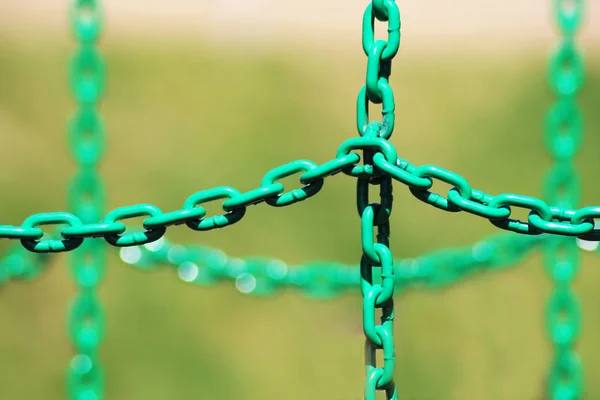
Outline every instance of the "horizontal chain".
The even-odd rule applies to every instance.
[[[487,219],[493,224],[499,228],[517,233],[531,235],[539,235],[543,233],[562,236],[572,236],[591,241],[600,241],[600,229],[595,229],[595,219],[600,217],[600,206],[591,206],[578,209],[574,209],[551,206],[539,198],[520,194],[504,193],[494,196],[478,190],[473,189],[467,180],[459,174],[438,166],[431,165],[415,166],[404,160],[398,159],[395,163],[391,163],[388,156],[382,151],[373,156],[373,162],[376,166],[374,175],[378,170],[400,182],[408,186],[412,194],[418,199],[434,207],[450,212],[464,211]],[[436,180],[453,186],[445,197],[431,190]],[[523,208],[530,211],[526,222],[511,218],[512,207]]]
[[[349,149],[345,153],[341,151],[338,157],[321,165],[305,160],[298,160],[278,167],[266,173],[259,188],[243,193],[232,187],[217,187],[198,192],[187,198],[182,209],[165,213],[152,204],[143,204],[121,207],[110,211],[101,222],[84,224],[81,217],[67,212],[56,212],[35,214],[27,218],[21,226],[0,225],[0,238],[21,240],[23,247],[30,251],[40,253],[53,253],[74,250],[87,238],[102,237],[110,244],[117,247],[137,246],[153,242],[161,238],[169,226],[185,224],[192,230],[205,231],[234,224],[243,218],[248,206],[264,202],[275,207],[287,206],[302,201],[315,195],[323,186],[324,178],[353,167],[360,161],[360,157]],[[218,200],[224,200],[222,204],[224,214],[207,217],[206,211],[201,205]],[[122,221],[137,217],[146,217],[142,223],[144,230],[140,232],[126,232],[126,226]],[[45,233],[40,227],[44,225],[64,225],[59,229],[60,239],[44,239]],[[286,191],[283,185],[278,181],[298,173],[301,187]]]
[[[18,239],[27,250],[40,253],[69,251],[79,247],[85,238],[102,237],[113,246],[121,247],[141,245],[156,241],[164,235],[168,226],[185,224],[192,230],[204,231],[228,226],[242,219],[248,206],[266,202],[272,206],[287,206],[314,196],[321,188],[325,178],[343,171],[347,174],[358,177],[363,176],[387,175],[407,186],[416,198],[437,208],[452,212],[464,211],[487,219],[499,228],[523,234],[536,235],[544,233],[567,236],[576,236],[586,240],[600,241],[600,229],[594,229],[595,219],[600,217],[600,206],[585,207],[577,210],[550,206],[540,199],[524,195],[505,193],[495,196],[473,189],[465,178],[454,172],[433,165],[415,166],[404,160],[397,158],[395,149],[390,142],[382,138],[362,137],[347,140],[339,147],[336,158],[321,165],[305,160],[294,161],[269,171],[258,188],[242,193],[231,187],[217,187],[195,193],[186,200],[182,209],[165,213],[152,204],[141,204],[113,209],[100,223],[84,224],[78,216],[65,212],[35,214],[26,219],[21,226],[0,225],[0,238]],[[148,217],[142,223],[144,232],[127,233],[123,220],[142,216]],[[207,217],[202,204],[223,199],[224,214]],[[41,225],[64,225],[60,230],[61,240],[45,239]],[[372,165],[358,165],[360,157],[352,151],[365,149],[375,152]],[[286,191],[279,180],[298,173],[301,187]],[[430,190],[436,179],[452,186],[446,198]],[[528,221],[524,222],[510,218],[512,211],[512,206],[529,210]]]

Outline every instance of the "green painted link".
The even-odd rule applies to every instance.
[[[374,250],[375,256],[377,261],[374,262],[369,260],[369,256],[365,253],[365,259],[361,261],[361,276],[366,277],[371,277],[373,267],[381,268],[381,284],[379,285],[382,289],[375,299],[375,306],[382,306],[392,298],[394,290],[394,276],[393,261],[390,249],[379,241],[370,245]],[[364,297],[372,285],[367,282],[367,278],[361,281],[361,291]],[[377,228],[386,224],[379,224]],[[371,231],[374,225],[369,226]],[[365,215],[369,210],[365,209]]]
[[[384,172],[398,181],[412,188],[415,187],[421,189],[429,189],[432,185],[431,179],[419,177],[413,174],[415,167],[402,160],[391,161],[382,154],[374,154],[373,160],[375,165],[383,172]],[[409,167],[413,167],[410,171]]]
[[[366,72],[366,88],[367,98],[372,102],[379,105],[382,101],[382,94],[379,93],[379,83],[386,84],[389,77],[388,75],[391,71],[389,65],[382,65],[382,55],[387,45],[387,42],[383,40],[377,40],[371,47],[369,50],[367,67]]]
[[[552,215],[553,221],[547,221],[533,211],[529,214],[528,219],[530,226],[540,231],[566,236],[581,236],[593,230],[594,226],[593,222],[585,221],[578,224],[571,223],[569,218],[563,218],[560,216]]]
[[[490,207],[489,204],[491,201],[492,197],[482,192],[474,190],[471,191],[471,197],[467,198],[463,197],[457,188],[453,187],[449,191],[447,195],[448,199],[447,201],[463,211],[491,220],[506,219],[510,216],[511,210],[503,207],[499,208]]]
[[[367,136],[367,129],[376,126],[377,136],[384,138],[388,138],[393,132],[395,125],[395,104],[394,95],[389,83],[385,80],[379,80],[377,84],[378,93],[380,93],[382,106],[382,122],[369,122],[369,100],[367,96],[367,87],[365,86],[360,90],[357,99],[357,128],[359,133],[363,136]]]
[[[103,278],[106,270],[106,250],[102,243],[88,238],[101,237],[110,238],[121,235],[125,230],[124,224],[113,221],[99,223],[105,211],[106,193],[97,168],[106,148],[105,130],[97,106],[105,87],[105,70],[104,61],[96,46],[102,26],[99,1],[95,0],[74,0],[71,10],[71,23],[74,35],[79,45],[71,61],[69,80],[78,107],[67,129],[69,148],[79,168],[70,183],[67,193],[69,207],[77,217],[65,213],[64,218],[76,221],[61,230],[61,235],[65,238],[62,242],[78,243],[79,249],[70,255],[70,268],[78,289],[70,305],[68,316],[68,330],[75,353],[67,369],[67,393],[71,400],[101,400],[104,396],[104,374],[98,355],[98,350],[104,336],[105,326],[104,312],[97,296],[97,289]],[[52,251],[70,250],[72,248],[53,248]]]
[[[573,213],[570,223],[574,224],[578,224],[585,221],[589,221],[593,222],[595,218],[600,218],[600,207],[592,207],[583,208]],[[593,241],[600,241],[600,231],[594,229],[585,235],[581,235],[583,239]]]
[[[274,197],[266,197],[267,204],[278,207],[283,206],[287,206],[306,199],[313,196],[319,192],[323,186],[324,180],[320,179],[307,184],[303,187]],[[261,188],[268,188],[275,184],[277,180],[285,178],[299,172],[307,172],[317,168],[317,164],[307,160],[297,160],[276,168],[266,173],[261,183]]]
[[[468,182],[462,177],[448,170],[432,165],[424,165],[414,170],[413,174],[420,178],[428,179],[433,184],[431,178],[435,178],[443,182],[453,185],[458,192],[461,198],[466,199],[471,198],[472,191]],[[459,208],[440,195],[429,191],[416,188],[410,188],[413,195],[422,201],[442,210],[455,212],[461,210]]]
[[[388,21],[388,36],[385,48],[381,56],[382,61],[388,61],[395,57],[399,49],[400,43],[400,37],[401,21],[399,8],[394,0],[374,0],[366,9],[363,16],[362,38],[362,42],[364,53],[368,56],[375,42],[375,19],[382,21]],[[378,15],[385,15],[385,18],[378,18]]]
[[[20,243],[28,250],[40,253],[65,251],[74,250],[82,244],[83,238],[70,238],[62,240],[48,240],[22,239]],[[80,219],[72,214],[60,212],[50,213],[32,215],[24,221],[22,226],[25,231],[32,228],[42,225],[51,224],[67,224],[71,227],[79,227],[83,224]]]
[[[583,133],[583,121],[576,97],[584,82],[584,66],[583,57],[575,42],[575,36],[582,19],[584,2],[579,0],[554,0],[556,21],[563,38],[555,53],[550,57],[549,74],[550,86],[556,97],[556,103],[548,109],[545,127],[545,141],[554,163],[549,170],[544,181],[544,194],[547,200],[557,206],[552,213],[556,223],[552,222],[542,214],[530,215],[530,224],[540,231],[565,235],[599,238],[594,227],[594,218],[598,215],[598,209],[593,207],[576,210],[570,210],[579,203],[580,191],[579,176],[574,165],[574,158],[581,145]],[[578,300],[571,287],[580,263],[580,256],[575,239],[558,242],[554,240],[548,242],[543,246],[544,263],[553,281],[554,286],[546,306],[546,330],[554,349],[554,357],[548,373],[548,398],[555,400],[576,400],[584,397],[583,368],[574,349],[581,329],[581,314]]]
[[[213,216],[202,220],[188,220],[186,223],[189,228],[200,231],[204,231],[227,226],[239,221],[245,215],[246,207],[234,209],[222,215]],[[184,209],[189,210],[197,206],[208,202],[225,198],[232,199],[243,195],[237,190],[230,187],[218,187],[204,191],[195,193],[187,199],[184,205]]]
[[[116,234],[109,234],[105,236],[106,241],[112,245],[117,247],[140,245],[155,241],[162,237],[166,231],[166,226],[157,226],[142,232],[136,232],[122,235]],[[129,206],[116,209],[110,212],[104,220],[104,224],[112,224],[124,219],[146,216],[153,218],[165,216],[160,209],[152,205],[143,204],[141,205]],[[170,224],[170,221],[165,222]]]
[[[530,210],[537,213],[543,221],[550,221],[552,218],[552,214],[549,206],[546,205],[542,200],[528,196],[513,194],[502,194],[493,198],[489,205],[491,207],[495,208],[506,207],[510,210],[511,206],[523,208]],[[522,222],[514,219],[506,218],[507,219],[495,220],[490,221],[499,228],[523,234],[541,234],[541,231],[533,229],[529,223]]]

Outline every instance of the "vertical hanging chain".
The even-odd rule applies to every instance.
[[[391,177],[381,175],[379,169],[373,167],[374,149],[364,148],[364,162],[365,166],[357,180],[357,206],[361,221],[361,238],[363,254],[360,261],[361,291],[363,299],[363,329],[365,336],[365,400],[375,400],[377,391],[384,391],[387,399],[397,399],[397,393],[394,381],[395,357],[395,347],[393,333],[394,307],[393,299],[395,280],[392,255],[389,245],[390,225],[389,220],[393,202]],[[400,38],[400,12],[394,0],[373,0],[366,9],[363,20],[363,49],[368,58],[366,76],[366,83],[359,92],[357,103],[357,126],[359,133],[364,139],[385,140],[391,136],[394,128],[394,96],[388,80],[391,72],[391,63],[399,48]],[[375,40],[375,19],[388,23],[388,40]],[[375,121],[369,122],[369,103],[382,104],[382,122]],[[369,203],[369,186],[379,187],[380,203]],[[377,367],[377,350],[383,350],[383,367]],[[381,309],[381,324],[376,324],[377,309]],[[376,239],[374,233],[375,227],[377,231]]]
[[[77,109],[68,128],[68,139],[70,150],[78,165],[78,170],[70,183],[67,195],[70,209],[80,217],[83,223],[93,223],[102,220],[105,209],[105,190],[97,169],[105,148],[105,137],[103,124],[96,107],[104,88],[104,64],[103,59],[96,46],[101,29],[101,16],[97,0],[74,0],[71,10],[71,23],[78,47],[71,60],[69,74],[70,85],[77,104]],[[104,313],[97,296],[97,288],[104,275],[106,266],[106,253],[103,244],[89,239],[70,255],[70,265],[78,290],[71,304],[68,316],[69,333],[76,355],[72,358],[67,371],[67,388],[69,398],[75,400],[99,400],[103,398],[103,374],[98,355],[98,348],[104,334]]]
[[[549,110],[546,119],[545,136],[546,144],[554,162],[547,175],[544,184],[544,194],[549,204],[572,209],[578,205],[580,194],[580,180],[573,161],[580,146],[583,130],[583,120],[576,98],[584,79],[584,63],[582,54],[576,45],[575,40],[583,15],[583,0],[553,0],[554,12],[562,39],[549,64],[549,83],[556,96],[556,100]],[[571,287],[572,282],[579,267],[579,251],[575,240],[556,239],[547,242],[544,246],[544,263],[552,278],[554,287],[547,304],[546,313],[546,322],[547,330],[554,348],[554,355],[548,378],[548,398],[554,400],[571,400],[580,399],[583,394],[583,367],[574,349],[581,327],[581,315],[579,303]]]

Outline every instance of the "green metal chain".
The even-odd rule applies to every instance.
[[[380,173],[377,169],[373,168],[373,158],[379,145],[372,146],[367,144],[389,139],[393,132],[395,119],[394,114],[395,108],[393,92],[389,83],[393,58],[397,54],[400,43],[400,11],[394,0],[373,0],[366,8],[363,19],[363,49],[368,58],[366,74],[366,83],[359,92],[357,103],[357,128],[361,138],[355,141],[363,150],[364,166],[345,172],[357,177],[357,206],[361,221],[361,238],[363,254],[360,263],[360,286],[363,299],[363,329],[365,336],[365,400],[376,400],[377,391],[384,391],[387,399],[397,400],[398,396],[394,381],[395,359],[395,346],[393,333],[394,323],[394,300],[395,278],[392,254],[389,247],[390,221],[393,201],[391,177]],[[388,40],[375,40],[375,20],[387,22]],[[369,122],[369,103],[382,104],[382,121]],[[369,203],[369,190],[372,185],[379,189],[380,203]],[[383,366],[377,367],[377,350],[383,350]],[[377,309],[381,309],[381,325],[376,323]],[[377,232],[374,236],[375,227]]]
[[[31,215],[20,226],[0,225],[0,239],[17,239],[29,251],[43,253],[54,253],[73,250],[79,247],[86,238],[102,237],[111,245],[121,247],[142,245],[156,241],[164,235],[168,226],[186,224],[191,230],[204,231],[230,226],[243,218],[248,206],[265,202],[274,207],[287,206],[314,196],[322,187],[325,178],[343,171],[347,174],[359,178],[376,174],[388,176],[408,186],[412,194],[418,199],[437,208],[450,212],[464,211],[487,219],[499,228],[521,234],[532,235],[548,234],[577,237],[590,241],[600,241],[600,229],[594,229],[594,218],[600,218],[600,206],[585,207],[577,210],[566,207],[550,206],[541,199],[525,195],[506,193],[494,196],[472,188],[465,178],[456,173],[434,165],[417,166],[397,157],[396,148],[383,137],[366,136],[346,140],[339,148],[335,158],[321,165],[305,160],[297,160],[273,169],[266,174],[258,188],[242,193],[234,188],[226,186],[217,187],[197,192],[187,198],[182,209],[165,213],[152,204],[141,204],[117,208],[109,212],[100,223],[83,223],[81,217],[68,212],[43,213]],[[143,223],[143,232],[125,233],[126,225],[119,221],[147,215]],[[222,204],[224,214],[206,217],[206,210],[200,205],[220,199],[226,199]],[[45,234],[39,225],[66,225],[59,230],[62,239],[41,240]],[[302,187],[285,192],[279,180],[301,172],[299,179]],[[453,185],[445,197],[430,191],[435,179]],[[511,218],[511,206],[524,208],[530,210],[527,223]],[[354,150],[373,150],[372,165],[359,165],[360,157]],[[377,122],[369,125],[369,130],[376,128],[384,132],[387,128]]]
[[[84,224],[92,224],[101,219],[105,208],[105,190],[97,169],[105,148],[105,134],[101,118],[97,110],[97,105],[105,86],[104,61],[97,49],[97,42],[101,29],[101,12],[97,0],[74,0],[71,12],[72,29],[79,45],[71,61],[70,70],[70,85],[78,106],[68,130],[69,148],[78,165],[78,170],[71,182],[67,193],[69,206]],[[80,248],[71,254],[70,265],[78,290],[70,306],[68,317],[68,330],[76,353],[69,365],[67,372],[67,389],[69,398],[76,400],[101,400],[104,396],[103,371],[99,360],[98,349],[104,335],[105,325],[104,313],[97,295],[97,288],[104,275],[106,267],[106,248],[97,241],[90,240],[80,244]],[[58,215],[39,218],[38,223],[55,223],[62,219]]]
[[[557,98],[547,115],[545,132],[546,144],[554,162],[546,177],[544,184],[545,197],[548,201],[561,207],[570,208],[575,207],[579,201],[580,193],[580,180],[573,161],[580,146],[583,132],[582,114],[576,101],[576,96],[582,86],[584,78],[584,65],[583,56],[576,46],[575,38],[582,19],[584,5],[582,0],[553,0],[556,21],[563,39],[550,60],[549,71],[550,85]],[[580,255],[575,240],[560,241],[552,240],[544,244],[543,251],[545,265],[553,281],[554,287],[547,304],[546,315],[547,330],[554,349],[554,356],[548,378],[548,397],[555,400],[575,400],[584,397],[583,368],[579,358],[574,349],[581,327],[581,313],[579,303],[571,287],[580,263]]]

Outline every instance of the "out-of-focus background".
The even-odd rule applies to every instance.
[[[150,202],[165,210],[179,209],[188,195],[213,186],[230,185],[244,191],[257,187],[265,171],[299,157],[320,163],[332,158],[341,141],[356,136],[354,103],[365,76],[366,59],[360,45],[362,16],[367,0],[299,1],[249,0],[239,1],[107,0],[101,49],[107,60],[107,90],[100,109],[107,126],[108,150],[101,169],[109,193],[108,207]],[[329,301],[310,300],[295,290],[264,299],[239,293],[231,284],[203,287],[183,283],[170,267],[143,272],[121,262],[113,250],[101,294],[107,314],[107,334],[100,353],[106,370],[106,399],[362,399],[363,363],[360,295],[358,291]],[[477,188],[489,193],[512,192],[541,197],[542,178],[550,163],[542,140],[543,115],[553,100],[547,85],[547,58],[558,38],[553,27],[551,1],[399,0],[403,21],[401,50],[395,60],[391,82],[397,101],[397,128],[392,139],[401,156],[415,164],[436,164],[462,174]],[[515,267],[478,276],[441,291],[412,289],[396,296],[397,382],[402,398],[420,400],[542,399],[552,352],[544,328],[544,306],[552,287],[537,251]],[[76,107],[67,89],[67,61],[75,46],[69,30],[67,2],[41,0],[0,2],[0,219],[5,224],[19,224],[32,213],[66,210],[65,188],[76,167],[66,148],[66,121]],[[215,246],[236,257],[262,255],[297,264],[317,259],[356,264],[360,256],[359,221],[355,208],[353,179],[340,175],[329,179],[317,197],[288,208],[251,207],[242,222],[208,234],[172,227],[167,235],[172,242]],[[65,331],[65,308],[75,289],[63,255],[57,255],[33,282],[10,282],[0,288],[0,399],[64,399],[64,369],[72,353]],[[396,184],[391,247],[395,258],[415,257],[438,248],[467,246],[496,231],[493,225],[467,214],[446,214],[417,201],[403,186]],[[600,2],[589,0],[580,39],[586,54],[586,86],[579,98],[586,120],[585,144],[577,158],[583,181],[582,205],[599,205],[600,85]],[[600,398],[600,345],[600,255],[587,251],[575,286],[584,310],[583,332],[577,347],[584,361],[587,400]]]

